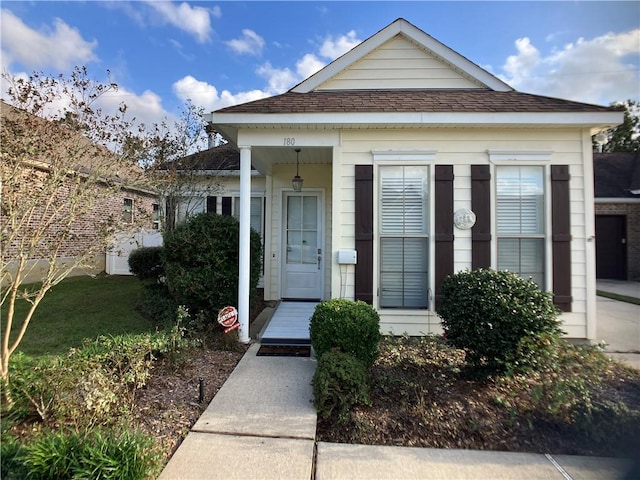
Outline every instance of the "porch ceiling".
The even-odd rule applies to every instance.
[[[268,175],[272,173],[273,166],[277,164],[296,164],[296,155],[295,148],[300,148],[299,161],[300,165],[307,164],[331,164],[333,156],[331,147],[315,147],[311,146],[289,147],[274,147],[252,146],[252,166],[264,175]]]

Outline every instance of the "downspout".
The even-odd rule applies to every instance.
[[[251,146],[239,146],[240,152],[240,219],[239,272],[238,295],[239,339],[240,342],[246,344],[250,342],[249,331],[249,307],[250,285],[250,227],[251,183]]]

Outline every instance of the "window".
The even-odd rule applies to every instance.
[[[497,247],[498,269],[511,271],[527,279],[531,277],[541,289],[545,289],[544,280],[545,248],[544,244],[545,232],[544,203],[544,167],[532,166],[498,166],[496,170],[497,186]]]
[[[263,197],[251,197],[250,206],[250,226],[257,231],[262,239],[263,235]],[[234,197],[233,208],[233,216],[239,220],[240,212],[240,197]]]
[[[160,205],[156,203],[152,203],[152,216],[153,228],[155,229],[159,229],[160,227],[161,214],[160,209]]]
[[[429,207],[428,202],[428,166],[380,166],[379,171],[379,194],[380,202],[379,223],[380,257],[380,308],[403,308],[424,309],[428,308],[428,245],[429,241],[428,218]]]
[[[124,200],[123,207],[123,217],[122,215],[123,222],[128,223],[132,223],[133,221],[133,199],[129,198],[125,198]]]

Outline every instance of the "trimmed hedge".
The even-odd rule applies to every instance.
[[[343,352],[351,354],[363,362],[366,367],[372,366],[377,357],[379,344],[381,338],[379,315],[371,305],[361,301],[354,301],[343,299],[333,299],[319,303],[316,307],[310,321],[310,337],[312,345],[319,359],[324,353],[336,348]]]
[[[542,292],[532,280],[525,280],[516,274],[506,271],[497,271],[489,269],[478,269],[457,273],[446,278],[441,288],[442,300],[437,312],[441,318],[447,340],[457,347],[466,350],[469,364],[494,370],[502,370],[519,363],[528,363],[528,356],[536,356],[535,342],[529,342],[529,348],[522,348],[524,340],[539,338],[545,335],[557,336],[561,334],[558,309],[552,303],[551,294]]]
[[[237,306],[237,300],[239,277],[239,222],[233,217],[207,213],[203,213],[194,216],[179,225],[165,236],[163,257],[167,287],[177,304],[186,306],[192,316],[200,314],[213,319],[221,308],[230,305]],[[250,291],[251,299],[255,299],[261,270],[262,248],[259,234],[252,228],[250,236]]]
[[[335,349],[323,354],[320,358],[313,379],[314,404],[321,419],[326,419],[335,414],[339,422],[347,421],[351,408],[355,405],[362,404],[367,405],[371,403],[370,399],[366,365],[350,354]]]

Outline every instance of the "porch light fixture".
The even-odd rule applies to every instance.
[[[301,150],[301,149],[297,148],[296,150],[295,148],[296,156],[296,175],[292,180],[292,186],[294,191],[299,193],[302,189],[303,184],[303,180],[299,175],[299,154]]]

